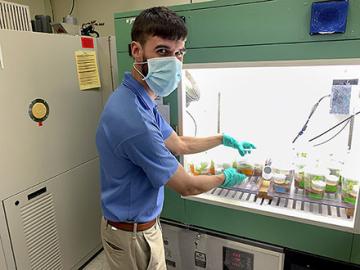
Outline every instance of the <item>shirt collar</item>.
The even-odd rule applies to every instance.
[[[150,97],[147,93],[144,87],[134,78],[130,72],[125,72],[124,81],[123,79],[123,84],[129,88],[136,96],[142,100],[144,104],[148,109],[153,110],[156,106],[157,105]]]

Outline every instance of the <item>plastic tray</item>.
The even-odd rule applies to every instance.
[[[225,189],[226,189],[244,192],[253,194],[257,195],[259,191],[259,189],[261,185],[262,180],[261,177],[255,176],[250,176],[252,177],[247,177],[243,183],[242,184],[233,186],[234,187],[224,188]]]
[[[323,205],[333,206],[345,208],[354,208],[354,205],[348,203],[342,202],[341,197],[341,192],[334,193],[330,194],[325,192],[324,197],[324,198],[319,200],[308,198],[305,193],[305,191],[297,188],[293,185],[291,186],[290,193],[279,193],[275,192],[273,187],[273,183],[271,181],[268,191],[268,196],[275,198],[273,197],[275,197],[295,200],[304,202],[315,203]]]

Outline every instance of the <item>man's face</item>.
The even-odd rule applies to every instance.
[[[136,62],[144,62],[151,58],[162,57],[174,56],[178,58],[182,62],[184,57],[185,49],[185,40],[172,40],[164,39],[160,37],[156,36],[150,36],[147,40],[143,46],[138,42],[133,41],[131,44],[131,48],[132,54]],[[142,72],[146,77],[147,71],[147,65],[143,65]]]

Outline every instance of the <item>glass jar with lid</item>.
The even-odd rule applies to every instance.
[[[326,186],[326,181],[325,176],[328,175],[328,171],[322,168],[318,167],[313,167],[305,170],[304,179],[304,186],[306,193],[307,196],[312,199],[318,200],[323,198]]]
[[[331,154],[328,161],[328,166],[327,166],[329,170],[329,174],[332,175],[336,176],[338,179],[338,184],[341,185],[341,173],[343,169],[344,164],[343,163],[343,162],[338,159],[335,155]]]
[[[354,175],[348,172],[344,172],[342,175],[342,201],[350,204],[355,205],[357,197],[358,197],[359,189],[359,184],[360,186],[359,180],[354,177]]]
[[[334,175],[328,174],[330,175],[326,175],[326,184],[325,191],[328,193],[336,193],[338,189],[338,185],[339,177]]]
[[[292,164],[288,162],[274,161],[272,164],[272,178],[273,188],[275,192],[280,193],[290,193],[291,184],[294,177],[294,170]]]
[[[251,163],[243,161],[242,161],[238,163],[237,170],[238,172],[244,174],[249,177],[250,176],[252,176],[254,172],[254,165],[251,164]]]
[[[294,183],[295,187],[300,189],[304,189],[304,172],[307,162],[307,153],[303,152],[299,152],[298,154],[297,152],[297,156],[294,163],[295,170]]]

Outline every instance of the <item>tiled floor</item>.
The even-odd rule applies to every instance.
[[[108,265],[106,259],[105,254],[102,250],[101,253],[100,253],[85,266],[82,270],[110,270],[110,269]]]

